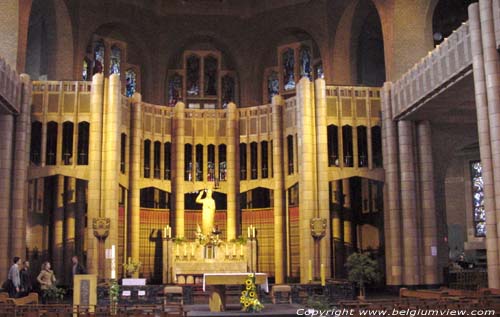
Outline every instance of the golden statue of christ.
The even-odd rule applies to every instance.
[[[202,233],[207,236],[209,236],[214,228],[215,208],[215,202],[212,196],[212,189],[207,189],[199,192],[195,202],[203,205],[202,210]],[[206,194],[204,198],[202,198],[204,192]]]

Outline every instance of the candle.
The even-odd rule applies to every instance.
[[[168,238],[171,238],[172,234],[172,227],[168,226]]]
[[[115,245],[112,245],[111,252],[111,279],[116,279],[116,269],[115,252]]]
[[[183,247],[183,255],[186,256],[187,256],[187,246],[184,242]]]
[[[310,260],[308,260],[308,281],[312,281],[312,261]]]
[[[256,236],[256,229],[253,225],[252,227],[252,238],[255,238]]]
[[[250,226],[248,227],[247,228],[247,237],[250,238],[251,236],[251,230]]]
[[[128,264],[132,263],[131,262],[131,257],[128,257]]]
[[[321,285],[324,286],[326,285],[326,282],[325,277],[326,279],[325,273],[325,269],[324,264],[321,264],[320,269]]]
[[[194,256],[194,245],[195,244],[191,243],[191,256]]]
[[[168,230],[167,227],[164,227],[163,230],[163,238],[166,239],[167,237]]]
[[[240,244],[240,256],[243,256],[243,246],[244,245]]]

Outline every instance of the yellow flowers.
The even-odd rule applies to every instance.
[[[243,306],[242,310],[248,312],[257,312],[261,310],[264,306],[259,302],[257,292],[255,281],[255,276],[253,273],[249,273],[247,278],[245,281],[245,290],[242,291],[242,295],[240,298],[240,302]]]

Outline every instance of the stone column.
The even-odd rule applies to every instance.
[[[11,262],[11,249],[9,244],[10,230],[10,209],[12,204],[11,195],[12,187],[11,189],[13,157],[14,145],[13,139],[14,135],[14,119],[13,115],[7,114],[0,114],[0,131],[2,136],[0,138],[0,203],[0,229],[0,252],[5,255],[0,263],[0,272],[8,272]]]
[[[64,176],[60,175],[56,176],[57,182],[57,189],[54,194],[55,196],[55,204],[52,211],[53,219],[52,228],[53,232],[52,247],[52,267],[54,272],[58,272],[58,277],[64,279],[64,269],[63,271],[64,263],[63,252],[64,242],[63,238],[64,222],[64,203],[65,187]]]
[[[333,271],[333,275],[335,278],[339,278],[343,277],[344,267],[343,269],[344,261],[344,255],[343,228],[341,213],[342,212],[341,199],[342,195],[341,188],[339,180],[334,180],[331,183],[332,198],[331,196],[333,210],[332,215],[332,238],[334,257],[333,255],[334,266]]]
[[[27,178],[28,174],[31,119],[31,83],[28,75],[22,73],[21,77],[22,83],[22,92],[20,108],[20,114],[16,117],[15,148],[13,166],[13,171],[14,175],[12,187],[12,209],[11,218],[12,242],[11,246],[12,254],[24,257],[26,252],[26,239],[21,237],[26,237],[27,212],[28,184]]]
[[[239,202],[239,181],[240,177],[239,168],[239,125],[238,112],[235,103],[228,103],[227,116],[226,133],[228,142],[226,147],[227,175],[226,173],[227,191],[227,240],[229,241],[236,238],[237,226],[237,211],[239,207],[238,200]]]
[[[483,184],[487,234],[486,238],[488,281],[488,286],[495,288],[500,287],[499,272],[499,263],[497,224],[497,217],[495,207],[495,191],[493,185],[493,177],[492,154],[491,152],[488,107],[486,96],[486,85],[484,67],[484,59],[482,51],[481,26],[479,16],[479,5],[476,3],[470,5],[468,10],[471,46],[471,50],[473,62],[473,70],[476,108],[478,132],[480,154],[482,167]]]
[[[497,222],[500,218],[500,60],[496,45],[496,40],[495,36],[492,0],[479,0],[479,13],[482,42],[484,68],[484,72],[489,121],[491,154],[492,161],[493,173],[496,216]],[[497,250],[500,248],[500,229],[497,223]],[[495,262],[500,264],[500,258]],[[500,256],[497,251],[497,258]],[[497,275],[499,269],[497,265]]]
[[[314,176],[315,170],[314,144],[313,111],[311,101],[311,84],[308,78],[303,77],[299,82],[296,89],[297,93],[298,125],[298,136],[297,140],[298,152],[298,162],[294,162],[294,166],[300,166],[299,181],[299,193],[300,211],[299,216],[300,278],[300,282],[304,284],[308,282],[308,265],[309,261],[314,259],[314,242],[311,234],[310,221],[314,216],[313,211],[316,209]]]
[[[174,125],[172,139],[172,145],[175,150],[173,151],[173,157],[172,161],[173,165],[172,169],[173,173],[173,190],[174,196],[175,224],[174,228],[176,237],[184,237],[184,173],[185,165],[184,167],[185,154],[184,150],[185,140],[185,104],[179,101],[175,106],[174,113]]]
[[[128,232],[130,233],[128,237],[129,249],[129,256],[135,260],[139,260],[140,242],[140,196],[141,164],[141,153],[143,138],[142,122],[143,122],[142,112],[141,95],[138,93],[133,93],[131,110],[130,147],[130,155],[129,188],[128,197],[129,201],[128,206],[128,215],[129,219],[128,224],[129,228]]]
[[[327,220],[326,235],[320,241],[320,264],[324,264],[325,268],[326,277],[330,277],[331,267],[331,250],[330,221],[327,221],[330,217],[329,194],[329,180],[328,176],[329,171],[328,160],[327,112],[326,95],[326,86],[324,78],[315,80],[315,88],[316,130],[316,145],[317,189],[318,213],[320,218]]]
[[[88,168],[89,172],[88,191],[87,214],[87,265],[88,273],[93,274],[98,274],[98,241],[93,232],[92,222],[94,218],[99,217],[101,209],[101,169],[102,151],[103,97],[103,73],[98,73],[93,76],[91,92],[90,109],[89,146],[89,163]]]
[[[284,153],[283,150],[283,109],[284,101],[281,96],[277,95],[272,98],[272,125],[273,129],[272,133],[273,143],[273,161],[274,197],[273,201],[274,217],[274,246],[275,274],[276,284],[282,284],[285,280],[285,250],[284,237],[285,229],[284,225],[285,213],[285,184],[283,160]]]
[[[416,285],[420,283],[419,274],[418,240],[417,213],[416,180],[414,142],[413,132],[414,128],[414,123],[409,121],[398,121],[399,141],[399,147],[400,155],[399,159],[401,180],[401,201],[402,205],[403,241],[404,285]]]
[[[387,217],[384,217],[384,221],[386,252],[389,251],[386,257],[387,284],[392,285],[402,285],[402,256],[401,233],[401,226],[400,217],[401,211],[399,173],[398,150],[398,136],[396,123],[392,120],[391,91],[392,83],[386,82],[383,87],[382,94],[382,123],[383,151],[384,157],[383,161],[385,173],[385,184],[384,193],[386,193],[386,200],[387,204],[384,205]]]
[[[429,121],[425,121],[417,123],[419,164],[421,197],[423,233],[423,261],[422,265],[423,269],[422,274],[424,284],[434,285],[439,283],[439,278],[437,260],[437,231],[436,222],[437,224],[434,191],[434,176],[432,150],[431,125]]]
[[[86,209],[85,211],[86,199],[86,193],[85,182],[80,180],[76,180],[76,185],[75,189],[76,191],[75,196],[76,194],[75,225],[75,253],[79,258],[80,261],[83,261],[83,252],[85,232],[85,217]]]
[[[71,257],[75,254],[75,226],[76,192],[76,179],[72,177],[67,177],[66,180],[67,185],[65,197],[65,240],[64,259],[65,277],[68,277],[67,282],[69,282],[72,275],[71,267],[72,267],[71,261]]]
[[[342,199],[343,204],[342,208],[343,230],[343,239],[346,250],[348,255],[349,255],[353,248],[352,243],[352,209],[351,202],[350,183],[350,179],[342,179],[342,187],[343,201]]]
[[[119,74],[112,74],[109,78],[108,90],[106,96],[107,100],[106,105],[106,113],[103,128],[104,142],[102,172],[103,181],[102,196],[103,216],[110,219],[110,226],[109,235],[106,241],[106,248],[111,249],[112,245],[118,246],[118,217],[120,189],[119,185],[120,165],[120,137],[121,115],[121,83]],[[105,275],[109,279],[111,271],[110,261],[106,261],[106,266]]]

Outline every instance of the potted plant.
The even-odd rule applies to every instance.
[[[140,261],[136,260],[132,260],[130,256],[128,259],[128,262],[122,264],[126,273],[127,277],[138,278],[139,276],[139,271],[142,265],[142,264]]]
[[[261,311],[264,307],[258,298],[257,289],[255,282],[256,280],[255,274],[250,273],[245,281],[245,289],[241,292],[240,302],[242,306],[242,311],[249,312],[257,312]]]
[[[116,280],[112,279],[110,282],[109,294],[110,298],[110,311],[112,315],[116,315],[117,311],[118,300],[119,300],[120,287]]]
[[[379,281],[380,275],[378,268],[377,261],[372,259],[368,254],[364,253],[353,253],[347,258],[346,267],[348,271],[348,280],[356,284],[359,288],[360,292],[358,298],[364,301],[365,297],[365,286],[367,283]]]
[[[44,290],[43,295],[47,300],[48,302],[59,303],[63,300],[66,293],[66,290],[58,287],[54,285],[53,286],[48,288]]]

